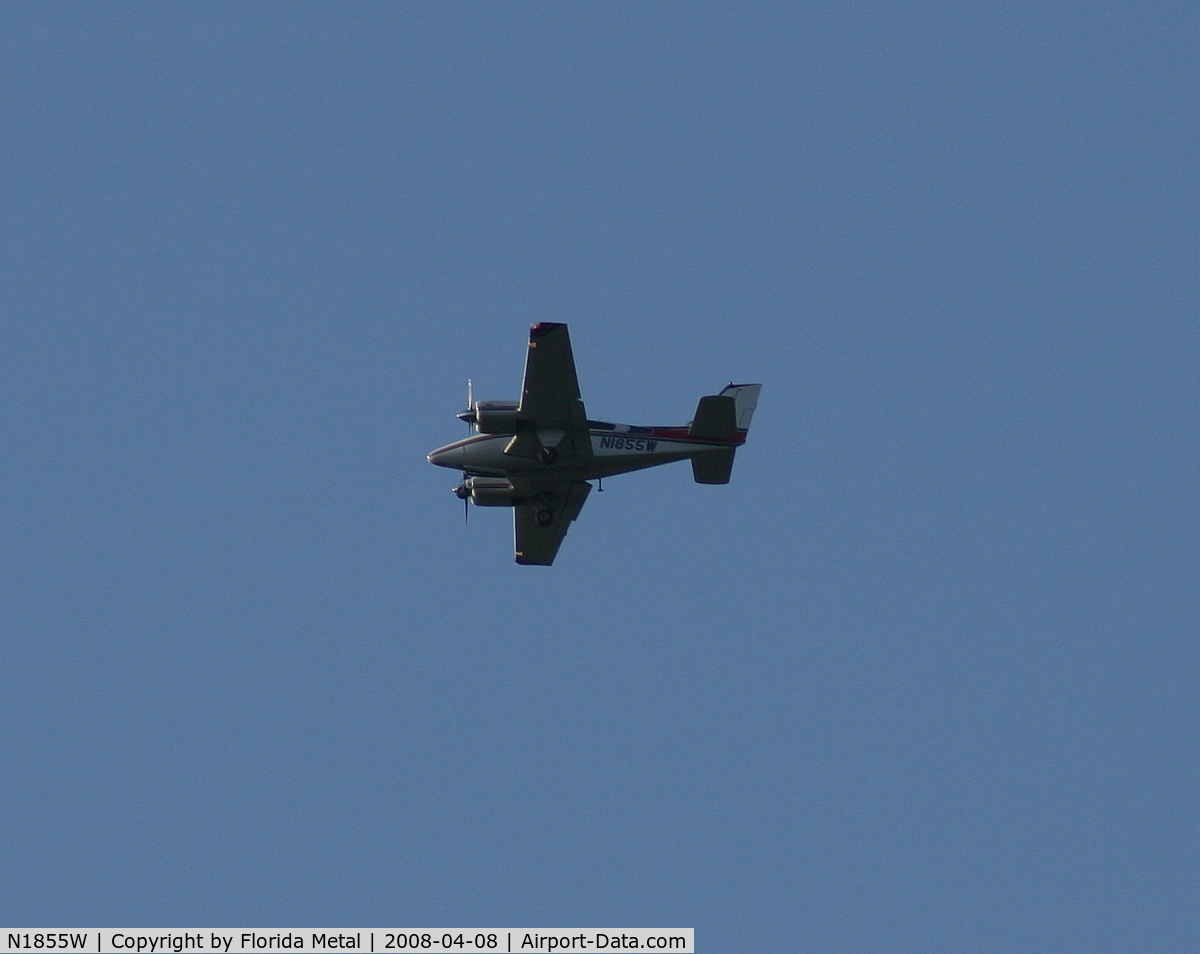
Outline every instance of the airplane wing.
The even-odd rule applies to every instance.
[[[577,518],[592,486],[584,480],[536,483],[529,487],[531,502],[514,508],[514,546],[516,563],[529,565],[551,565],[572,521]]]
[[[586,459],[592,456],[586,413],[581,398],[567,327],[561,323],[542,322],[531,327],[519,412],[524,417],[533,419],[537,440],[532,433],[518,433],[505,449],[506,454],[523,457],[534,457],[544,447],[553,449],[556,457],[567,459]]]

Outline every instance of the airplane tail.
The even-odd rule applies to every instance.
[[[731,383],[718,395],[708,395],[700,399],[695,416],[688,429],[689,437],[705,441],[731,441],[744,442],[756,407],[761,384],[735,385]],[[691,459],[694,481],[705,484],[723,484],[729,482],[737,444],[725,447],[716,447],[695,453]]]
[[[753,384],[735,385],[731,383],[721,392],[721,396],[730,396],[734,397],[737,428],[741,431],[748,431],[755,410],[762,384]]]

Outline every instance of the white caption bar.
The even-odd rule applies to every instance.
[[[355,951],[370,954],[472,952],[511,954],[522,952],[575,952],[644,951],[694,954],[694,929],[611,928],[607,929],[492,928],[416,929],[412,928],[286,929],[20,929],[0,928],[0,954],[35,952],[81,952],[85,954],[182,954],[199,951],[208,954],[257,954],[300,951]]]

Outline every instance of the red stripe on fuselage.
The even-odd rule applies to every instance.
[[[698,439],[690,436],[688,426],[675,426],[671,427],[651,427],[652,434],[638,436],[650,436],[656,438],[671,439],[702,443],[740,445],[746,443],[748,430],[740,430],[735,438],[725,440],[717,439]]]

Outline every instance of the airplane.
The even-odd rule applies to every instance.
[[[581,398],[567,324],[543,322],[530,327],[521,401],[474,401],[468,381],[468,408],[457,416],[468,423],[472,436],[437,449],[426,457],[432,464],[462,471],[463,481],[452,491],[468,505],[514,508],[515,561],[523,565],[552,565],[570,523],[577,518],[593,486],[587,481],[607,477],[685,459],[691,460],[694,480],[704,485],[729,483],[736,448],[745,442],[762,384],[729,385],[718,394],[701,397],[691,423],[672,427],[631,426],[588,419]]]

